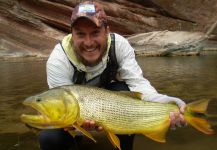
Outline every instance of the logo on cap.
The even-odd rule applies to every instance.
[[[81,13],[95,13],[96,12],[95,5],[93,4],[83,4],[79,5],[79,7],[78,12]]]
[[[89,19],[95,23],[98,27],[102,25],[106,25],[107,24],[107,20],[106,15],[101,5],[95,2],[87,1],[83,3],[81,3],[74,8],[72,13],[71,20],[71,25],[73,25],[76,20],[81,17],[84,17]]]

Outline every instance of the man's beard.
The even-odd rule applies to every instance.
[[[103,53],[100,54],[99,58],[94,61],[95,62],[90,62],[86,60],[76,52],[79,51],[78,48],[79,47],[74,47],[74,50],[77,57],[80,62],[81,62],[86,66],[92,67],[97,65],[101,62],[103,57],[105,54],[107,50],[107,45],[103,47]]]

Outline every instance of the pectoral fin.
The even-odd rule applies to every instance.
[[[150,133],[150,131],[142,133],[144,135],[155,141],[163,143],[166,142],[166,138],[165,140],[166,134],[170,125],[170,122],[168,118],[164,123],[157,128],[152,130]]]
[[[74,139],[76,135],[76,132],[73,130],[68,130],[69,133]]]
[[[118,137],[113,133],[109,131],[107,132],[107,136],[110,141],[115,148],[117,147],[119,150],[121,150],[120,143],[120,141]]]
[[[92,140],[96,143],[96,141],[90,133],[78,125],[74,124],[73,127],[74,127],[86,136]]]

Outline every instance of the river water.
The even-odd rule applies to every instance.
[[[37,135],[24,126],[20,121],[19,117],[25,109],[21,104],[24,99],[29,96],[48,89],[46,81],[45,61],[31,61],[13,62],[1,61],[0,64],[0,138],[0,150],[38,150]],[[187,103],[193,101],[201,99],[210,99],[211,102],[207,111],[211,114],[217,114],[217,55],[204,55],[206,56],[166,57],[138,57],[137,60],[143,71],[145,76],[160,93],[162,93],[178,97],[186,101]],[[164,144],[157,143],[141,135],[137,135],[135,139],[134,150],[142,150],[146,149],[157,150],[159,149],[164,150],[190,150],[194,149],[201,150],[216,150],[217,146],[217,135],[208,136],[203,134],[188,126],[188,127],[178,129],[174,131],[169,131],[167,135],[167,142]],[[105,149],[111,149],[111,146],[105,137],[99,135],[98,140],[98,148],[94,147],[96,145],[88,142],[87,142],[83,149]],[[210,118],[210,121],[214,124],[213,128],[217,131],[217,118]]]

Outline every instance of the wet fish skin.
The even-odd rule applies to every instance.
[[[95,87],[80,85],[75,85],[71,86],[64,86],[52,89],[37,95],[28,98],[24,101],[24,105],[32,107],[38,111],[42,115],[27,115],[23,114],[21,117],[22,121],[27,124],[36,128],[42,129],[63,128],[71,126],[72,124],[79,130],[87,136],[95,141],[93,137],[88,132],[81,128],[82,123],[86,120],[94,120],[98,125],[102,126],[107,133],[108,137],[114,146],[118,147],[120,150],[120,144],[118,139],[115,134],[142,134],[158,142],[165,142],[165,135],[170,125],[169,114],[170,112],[179,111],[179,108],[174,104],[170,103],[166,104],[143,101],[140,97],[140,94],[136,92],[115,92]],[[184,114],[186,121],[195,128],[206,134],[213,134],[214,132],[209,124],[206,120],[194,115],[198,113],[205,113],[209,100],[202,100],[189,104]]]

